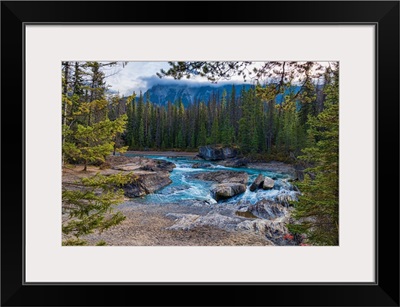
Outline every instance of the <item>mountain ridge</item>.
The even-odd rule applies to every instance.
[[[233,86],[235,87],[236,97],[238,97],[243,86],[244,86],[247,91],[253,85],[243,83],[245,84],[226,84],[218,86],[212,85],[200,85],[198,84],[194,85],[184,84],[180,85],[162,84],[158,84],[154,85],[143,94],[144,98],[148,95],[151,102],[160,105],[165,105],[169,101],[173,103],[181,99],[183,104],[186,106],[197,101],[202,101],[206,103],[211,99],[213,95],[217,95],[221,97],[224,90],[227,92],[227,97],[231,96]]]

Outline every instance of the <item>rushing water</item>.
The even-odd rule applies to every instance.
[[[236,196],[224,201],[226,203],[230,203],[247,202],[253,204],[262,199],[276,200],[289,199],[296,199],[298,192],[294,191],[292,185],[287,181],[290,177],[289,175],[271,172],[266,170],[254,169],[241,167],[241,168],[224,167],[207,161],[205,163],[211,164],[211,167],[203,168],[192,168],[193,164],[200,162],[197,160],[192,160],[185,158],[176,158],[145,155],[144,157],[169,161],[176,165],[170,176],[172,183],[160,190],[152,194],[147,195],[140,201],[155,203],[180,203],[184,204],[192,200],[201,201],[205,201],[209,203],[217,203],[212,197],[210,192],[210,188],[214,182],[199,180],[191,177],[189,174],[205,172],[211,172],[223,170],[228,170],[248,173],[249,179],[245,193]],[[275,185],[273,189],[269,190],[265,190],[259,189],[254,192],[249,191],[249,187],[254,180],[259,174],[270,177],[275,180]]]

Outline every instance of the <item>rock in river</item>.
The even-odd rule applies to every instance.
[[[150,172],[152,171],[135,171],[133,174],[134,178],[135,178],[133,182],[125,185],[123,188],[125,196],[130,198],[139,197],[152,193],[162,188],[167,185],[173,182],[169,177],[169,171]]]
[[[236,149],[228,147],[214,146],[209,145],[207,146],[203,146],[199,148],[199,153],[198,155],[202,158],[206,160],[222,160],[226,159],[235,158],[236,157],[238,153]]]
[[[194,163],[192,166],[192,168],[208,168],[212,167],[212,164],[208,163]]]
[[[272,179],[266,176],[264,179],[263,188],[263,189],[267,190],[268,189],[272,189],[274,187],[275,181]]]
[[[217,171],[213,172],[204,172],[190,175],[194,178],[205,181],[211,181],[219,183],[239,183],[244,184],[246,185],[248,181],[248,175],[246,172],[224,171]]]
[[[210,190],[212,195],[214,199],[218,201],[218,200],[230,198],[234,196],[245,192],[246,190],[246,185],[239,183],[222,183],[220,184],[216,184],[212,186]]]
[[[163,160],[146,158],[140,157],[134,157],[127,159],[126,163],[121,164],[117,164],[112,167],[114,169],[124,171],[132,171],[136,170],[153,171],[157,172],[158,171],[167,171],[171,172],[176,166],[174,163],[167,161]]]
[[[249,191],[254,191],[259,188],[263,187],[264,180],[264,176],[261,174],[260,173],[251,185],[249,189],[251,190]]]
[[[176,167],[174,163],[159,159],[152,159],[144,157],[109,156],[106,161],[112,165],[111,169],[103,171],[104,174],[111,174],[120,172],[127,173],[131,173],[133,178],[133,182],[126,184],[123,188],[125,196],[130,198],[139,197],[152,193],[172,183],[170,176],[170,172]]]

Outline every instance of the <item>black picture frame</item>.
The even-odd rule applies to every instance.
[[[399,1],[349,1],[345,2],[317,1],[298,1],[214,2],[202,1],[198,2],[112,1],[2,1],[1,6],[1,214],[1,306],[168,306],[172,305],[205,306],[399,306],[399,115]],[[23,275],[24,259],[23,223],[24,189],[24,146],[25,142],[24,115],[24,26],[29,23],[58,24],[99,24],[103,23],[170,24],[271,24],[373,24],[376,30],[376,135],[376,158],[376,282],[365,284],[340,283],[302,284],[272,283],[224,284],[215,283],[131,284],[125,283],[71,284],[25,284]],[[183,299],[183,292],[190,300]]]

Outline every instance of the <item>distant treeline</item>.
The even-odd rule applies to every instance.
[[[238,146],[243,153],[261,153],[281,152],[286,154],[290,152],[298,152],[306,145],[307,125],[308,115],[314,116],[323,110],[324,102],[323,86],[310,83],[300,89],[293,87],[283,88],[270,97],[277,86],[272,85],[265,87],[252,87],[248,89],[232,85],[232,89],[229,97],[224,89],[222,95],[213,94],[208,101],[196,101],[185,108],[183,101],[179,100],[162,105],[152,103],[147,94],[144,98],[142,93],[127,98],[126,113],[128,117],[126,132],[122,137],[131,150],[153,149],[158,150],[174,149],[179,150],[195,150],[200,146],[210,144],[233,145]],[[235,91],[241,91],[238,96]]]

